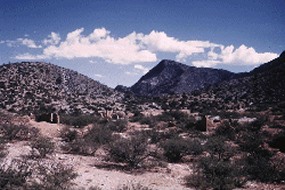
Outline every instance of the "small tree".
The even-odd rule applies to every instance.
[[[191,140],[178,137],[174,137],[166,141],[162,144],[163,150],[164,148],[164,155],[170,163],[171,162],[179,162],[182,158],[184,156],[190,154],[194,155],[198,155],[202,153],[203,152],[203,148],[200,142],[196,139]]]
[[[134,168],[138,167],[141,162],[147,157],[146,151],[147,143],[147,139],[141,135],[135,135],[128,138],[120,138],[117,140],[110,144],[110,151],[109,149],[110,156],[114,161],[127,163],[129,167]]]
[[[212,158],[216,157],[218,160],[225,159],[223,160],[228,160],[232,155],[233,157],[233,151],[234,149],[232,148],[226,143],[224,138],[220,136],[213,136],[215,137],[210,137],[204,146],[204,150],[208,152]]]
[[[164,150],[164,155],[170,163],[171,162],[179,162],[183,156],[187,153],[188,148],[188,144],[186,140],[179,138],[173,138],[166,141],[162,144],[162,146]]]

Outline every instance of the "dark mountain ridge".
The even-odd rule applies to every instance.
[[[231,102],[231,103],[236,105],[241,104],[245,105],[246,108],[249,105],[255,105],[259,107],[264,106],[278,106],[280,103],[285,101],[285,53],[283,52],[279,57],[254,69],[248,73],[233,79],[225,81],[217,85],[214,85],[207,89],[202,90],[203,93],[206,93],[222,101],[219,103],[225,105]]]
[[[165,94],[174,94],[189,93],[195,90],[198,90],[217,83],[233,78],[235,74],[231,72],[219,69],[203,68],[198,68],[180,63],[170,60],[162,60],[159,64],[152,69],[130,88],[133,93],[140,96],[157,96]]]
[[[263,64],[256,68],[251,71],[250,70],[250,74],[256,74],[266,72],[271,72],[276,70],[277,71],[283,67],[284,67],[285,61],[285,51],[283,51],[278,58],[275,59],[267,63]]]

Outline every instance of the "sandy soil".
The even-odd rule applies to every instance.
[[[74,182],[78,188],[83,188],[87,189],[93,186],[97,186],[105,190],[112,190],[123,185],[127,185],[140,183],[142,185],[159,190],[191,190],[183,185],[183,178],[191,172],[191,168],[185,164],[168,164],[166,168],[158,168],[157,170],[153,169],[151,173],[150,171],[136,174],[120,170],[104,168],[100,168],[97,166],[103,163],[100,157],[92,156],[84,156],[65,154],[58,150],[53,154],[48,157],[50,162],[59,162],[69,166],[73,166],[78,175]],[[30,121],[30,125],[39,129],[42,134],[52,138],[59,143],[60,138],[58,138],[60,131],[64,126],[62,125],[52,124],[45,122],[40,122]],[[9,153],[5,162],[8,163],[14,158],[20,158],[21,155],[28,155],[31,150],[27,142],[23,141],[8,143],[7,146]],[[285,186],[276,185],[260,184],[252,182],[249,182],[244,189],[257,190],[261,189],[266,190],[285,190]]]
[[[58,151],[50,156],[50,160],[62,163],[66,165],[73,166],[76,173],[78,173],[78,177],[74,181],[77,187],[88,188],[92,186],[96,186],[100,187],[104,190],[110,190],[114,189],[119,186],[131,184],[135,184],[139,183],[145,186],[160,190],[187,190],[191,189],[183,186],[183,177],[189,173],[190,169],[187,165],[177,164],[168,164],[167,168],[159,169],[154,172],[147,172],[136,174],[130,174],[132,173],[113,169],[113,170],[105,168],[103,169],[95,166],[100,165],[100,158],[92,156],[83,156],[68,154],[64,154],[60,152],[62,151]],[[60,130],[64,128],[64,125],[52,124],[45,122],[36,122],[31,119],[30,125],[39,129],[42,135],[52,138],[56,141],[60,140],[59,139]],[[16,142],[9,144],[8,148],[9,154],[8,158],[16,158],[22,155],[28,155],[31,149],[26,142]]]

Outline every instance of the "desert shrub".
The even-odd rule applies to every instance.
[[[97,186],[92,186],[87,189],[89,190],[101,190],[103,189]]]
[[[194,170],[194,174],[191,175],[186,177],[185,179],[187,186],[194,187],[198,189],[210,189],[229,190],[242,186],[244,182],[242,179],[240,171],[237,165],[229,161],[219,160],[215,158],[207,157],[200,159],[196,165]]]
[[[138,122],[142,119],[140,118],[146,117],[141,113],[139,112],[141,111],[134,111],[130,113],[134,113],[133,117],[132,117],[129,119],[131,123],[132,122]]]
[[[281,132],[283,133],[280,133],[274,137],[273,138],[269,143],[269,144],[271,147],[279,149],[280,151],[284,153],[285,151],[285,131]]]
[[[8,153],[6,150],[5,142],[4,141],[2,137],[0,137],[0,159],[6,156]]]
[[[107,127],[101,125],[97,125],[93,127],[92,128],[84,137],[84,141],[85,140],[88,142],[95,144],[102,145],[106,144],[111,141],[112,137],[112,131]]]
[[[243,170],[246,175],[247,173],[248,179],[255,180],[263,182],[280,182],[281,180],[280,176],[282,176],[285,170],[281,170],[276,168],[276,163],[272,162],[272,158],[274,157],[274,153],[268,149],[264,147],[265,138],[263,134],[259,132],[260,124],[257,127],[255,123],[255,125],[251,125],[247,131],[243,131],[241,132],[237,141],[240,148],[244,152],[243,163]]]
[[[264,149],[260,149],[246,155],[244,159],[244,167],[243,165],[244,173],[246,173],[249,177],[249,179],[256,180],[264,182],[272,182],[275,177],[276,174],[274,168],[271,166],[270,159],[272,156],[272,154],[268,151]]]
[[[125,119],[119,119],[115,121],[111,121],[106,124],[106,127],[111,130],[117,132],[121,132],[125,131],[128,124],[128,121]]]
[[[96,123],[99,119],[99,118],[93,115],[62,115],[61,118],[61,123],[72,126],[81,128],[82,127],[87,126],[89,124]]]
[[[156,129],[152,128],[151,130],[148,130],[144,132],[146,136],[146,137],[150,138],[150,143],[151,143],[155,144],[166,140],[169,139],[173,138],[177,138],[179,134],[177,133],[179,132],[173,131],[160,131]]]
[[[264,138],[260,132],[252,131],[243,131],[239,133],[239,137],[237,140],[237,142],[241,150],[245,152],[252,153],[253,153],[260,149],[264,141]]]
[[[96,125],[88,131],[88,133],[81,137],[77,135],[76,131],[72,132],[72,130],[68,129],[66,133],[65,132],[63,136],[66,140],[65,139],[66,144],[63,145],[62,148],[69,153],[75,154],[86,155],[93,155],[100,146],[109,143],[112,139],[112,131],[106,127],[102,125]]]
[[[77,131],[69,127],[67,127],[63,128],[60,132],[60,137],[61,137],[63,141],[67,142],[71,142],[77,139],[78,138],[78,134]]]
[[[187,185],[199,189],[218,189],[222,190],[233,189],[236,187],[241,187],[244,183],[246,178],[245,177],[244,170],[242,170],[243,166],[239,160],[234,160],[230,159],[234,156],[235,148],[230,146],[225,140],[224,136],[211,136],[203,146],[203,150],[209,153],[209,156],[205,156],[195,162],[194,167],[194,174],[190,175],[185,178]]]
[[[198,155],[202,154],[203,150],[204,150],[203,146],[202,146],[200,141],[197,139],[195,139],[191,140],[193,139],[189,140],[188,141],[187,153],[193,155]]]
[[[4,157],[8,154],[6,150],[5,145],[1,144],[0,145],[0,159]]]
[[[68,153],[82,155],[93,155],[99,147],[98,144],[94,143],[92,143],[83,139],[79,138],[78,138],[73,141],[66,144],[61,148]]]
[[[157,117],[157,120],[162,121],[166,121],[166,122],[170,121],[174,121],[176,119],[170,114],[173,112],[166,112],[168,111],[164,112],[161,114],[155,117]]]
[[[206,121],[207,123],[206,118],[204,114],[200,120],[196,121],[194,125],[196,130],[202,131],[206,131],[207,129]]]
[[[39,134],[39,130],[35,128],[32,128],[22,124],[21,125],[17,125],[9,123],[10,124],[5,124],[0,126],[3,135],[3,139],[10,141],[15,140],[29,140],[38,136]]]
[[[150,125],[148,126],[151,127],[151,128],[156,126],[159,120],[154,116],[144,116],[139,120],[140,124]]]
[[[179,162],[183,156],[187,154],[188,150],[188,143],[185,139],[179,138],[173,138],[168,140],[163,143],[162,142],[162,146],[164,150],[164,155],[170,163],[171,162]]]
[[[111,143],[109,148],[110,158],[116,162],[120,162],[127,163],[129,167],[134,168],[138,167],[141,162],[145,159],[147,155],[146,152],[147,144],[147,140],[143,135],[137,134],[135,135],[134,135],[129,138],[120,138]]]
[[[215,131],[215,135],[219,136],[223,136],[225,139],[230,140],[235,140],[236,136],[236,129],[237,129],[239,124],[237,122],[231,123],[233,122],[223,122],[222,125],[219,126]]]
[[[221,111],[223,112],[219,112],[219,116],[223,119],[236,119],[241,118],[241,114],[237,112]]]
[[[76,178],[78,176],[76,172],[75,174],[73,167],[68,167],[59,163],[54,163],[50,165],[43,164],[45,165],[40,164],[39,163],[34,172],[34,176],[36,176],[38,180],[35,180],[30,184],[28,189],[35,190],[41,189],[42,190],[67,190],[71,189],[72,185],[73,185],[72,180]]]
[[[212,136],[214,137],[210,137],[207,142],[206,142],[204,146],[204,150],[208,152],[212,158],[214,157],[218,159],[219,160],[224,159],[222,160],[227,160],[231,157],[233,156],[234,152],[234,148],[229,146],[225,141],[224,137],[218,136]]]
[[[142,185],[139,183],[134,184],[136,183],[134,183],[132,183],[128,185],[125,184],[120,187],[117,187],[116,190],[153,190],[153,189]]]
[[[55,145],[50,138],[39,136],[39,137],[32,141],[31,144],[32,149],[33,147],[34,153],[33,151],[32,156],[42,158],[46,157],[47,154],[49,154],[53,153],[55,149]],[[38,153],[35,153],[35,151],[38,151]]]
[[[6,165],[6,164],[0,166],[0,189],[5,190],[24,190],[26,186],[26,182],[28,177],[31,176],[31,172],[27,164],[24,162],[17,160],[12,160],[11,164],[10,165]]]

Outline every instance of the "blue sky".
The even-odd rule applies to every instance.
[[[210,67],[226,69],[234,72],[247,71],[278,56],[285,48],[285,0],[221,0],[217,1],[205,0],[119,0],[0,0],[0,63],[28,61],[45,61],[72,69],[84,74],[109,86],[114,87],[119,84],[129,86],[135,83],[141,76],[158,63],[162,59],[172,59],[190,65],[201,67]]]

